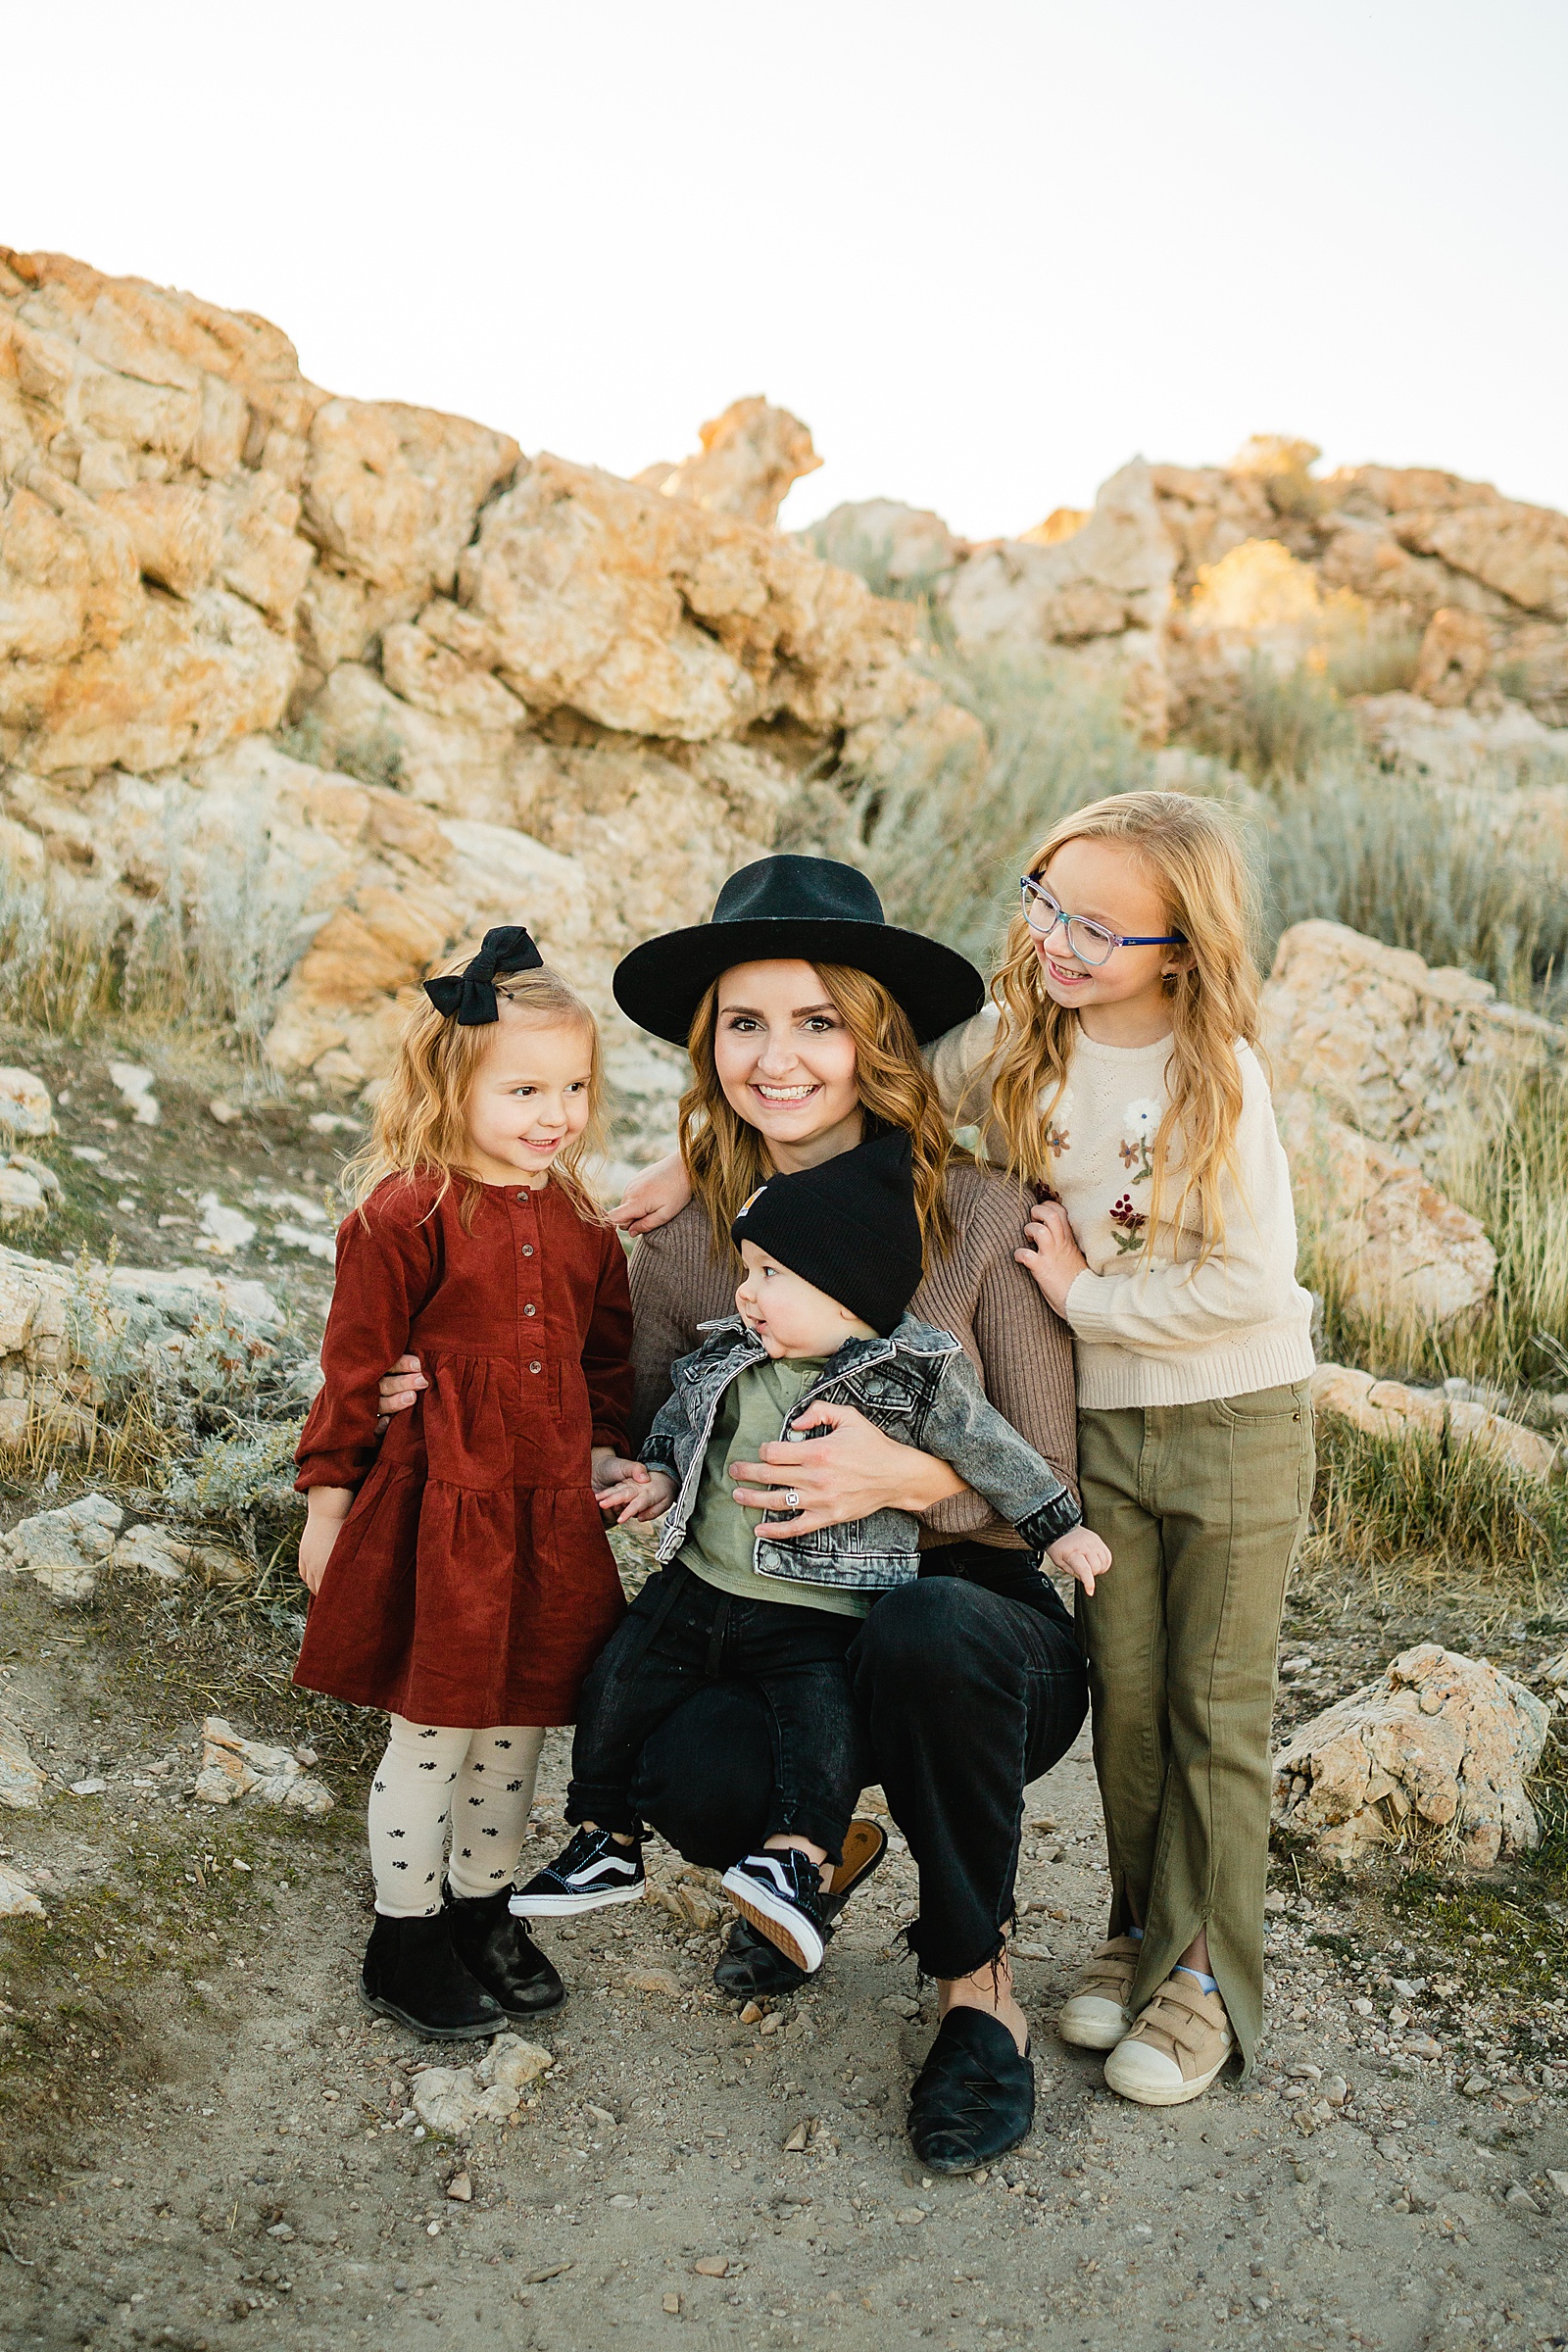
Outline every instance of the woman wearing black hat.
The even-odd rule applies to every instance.
[[[960,1339],[994,1404],[1068,1482],[1074,1480],[1076,1412],[1069,1338],[1014,1260],[1021,1221],[1016,1188],[1000,1176],[958,1161],[920,1047],[979,1009],[981,976],[950,949],[888,925],[869,880],[837,861],[782,855],[750,865],[724,885],[710,922],[644,942],[616,969],[615,998],[636,1023],[691,1050],[695,1079],[681,1105],[681,1150],[693,1199],[672,1220],[643,1235],[632,1260],[636,1445],[669,1393],[669,1364],[699,1345],[699,1325],[731,1312],[738,1266],[728,1231],[744,1200],[770,1174],[819,1164],[886,1126],[909,1133],[927,1266],[912,1311]],[[1017,1536],[943,1463],[897,1443],[848,1407],[814,1408],[830,1437],[761,1449],[773,1460],[739,1466],[738,1497],[758,1507],[799,1508],[798,1533],[901,1507],[923,1519],[921,1580],[879,1600],[851,1655],[875,1776],[920,1868],[920,1907],[908,1942],[939,1986],[944,2021],[919,2082],[911,2129],[923,2163],[957,2172],[991,2160],[1024,2136],[1034,2100],[1025,2021],[1013,1997],[1005,1953],[1025,1788],[1064,1754],[1087,1713],[1086,1678],[1070,1619]],[[757,1692],[715,1679],[678,1710],[645,1747],[634,1789],[637,1810],[691,1861],[714,1866],[759,1841],[770,1792],[772,1746]],[[723,1989],[743,1995],[802,1982],[785,1958],[740,1922],[715,1974]]]

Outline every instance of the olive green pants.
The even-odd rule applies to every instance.
[[[1086,1522],[1109,1545],[1114,1563],[1091,1598],[1078,1592],[1079,1623],[1089,1663],[1095,1762],[1104,1810],[1112,1886],[1111,1935],[1140,1924],[1145,1936],[1130,2006],[1142,2008],[1201,1929],[1247,2072],[1262,2026],[1263,1916],[1270,1803],[1270,1731],[1278,1637],[1287,1578],[1310,1500],[1314,1466],[1308,1388],[1302,1382],[1234,1398],[1174,1406],[1086,1410],[1079,1415],[1079,1472]]]

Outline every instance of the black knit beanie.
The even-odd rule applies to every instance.
[[[730,1228],[736,1245],[748,1240],[885,1336],[895,1329],[919,1284],[922,1270],[921,1234],[915,1206],[910,1140],[903,1130],[891,1130],[811,1169],[771,1177],[746,1203]]]

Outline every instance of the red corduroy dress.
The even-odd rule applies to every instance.
[[[559,1187],[483,1187],[466,1230],[461,1180],[434,1206],[438,1181],[387,1178],[338,1231],[336,1287],[321,1352],[325,1381],[311,1409],[297,1453],[299,1490],[323,1485],[357,1490],[311,1611],[294,1680],[305,1687],[444,1728],[570,1723],[584,1674],[624,1612],[623,1594],[591,1484],[590,1446],[626,1448],[631,1315],[624,1251],[613,1230],[584,1221]],[[377,1381],[405,1350],[418,1354],[430,1387],[376,1439]]]

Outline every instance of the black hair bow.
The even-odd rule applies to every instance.
[[[523,926],[500,926],[486,932],[479,951],[462,972],[426,980],[423,985],[427,997],[442,1014],[456,1017],[461,1026],[475,1026],[495,1023],[499,1017],[495,978],[542,966],[544,958]]]

